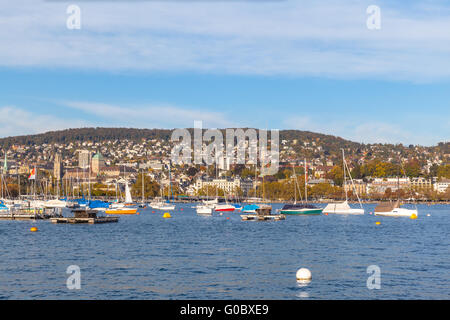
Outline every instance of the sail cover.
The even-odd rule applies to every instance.
[[[339,212],[348,211],[351,209],[347,201],[345,201],[341,203],[331,203],[327,205],[323,211],[326,212]]]
[[[375,212],[389,212],[399,207],[399,201],[397,200],[396,202],[382,203],[378,204],[376,208],[375,207]]]

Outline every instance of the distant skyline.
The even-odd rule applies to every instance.
[[[67,30],[66,25],[68,3],[52,2],[17,1],[4,3],[0,12],[0,41],[4,44],[0,53],[0,137],[40,133],[67,128],[94,127],[172,128],[193,126],[195,120],[202,120],[205,127],[249,127],[286,130],[295,129],[335,135],[355,142],[433,145],[450,139],[450,1],[410,1],[407,5],[401,1],[329,1],[316,2],[306,1],[230,2],[119,2],[81,2],[81,30]],[[381,30],[368,30],[366,26],[366,8],[373,3],[381,8]]]

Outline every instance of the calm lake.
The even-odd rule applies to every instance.
[[[48,221],[29,222],[13,221],[0,221],[0,299],[7,299],[340,299],[450,299],[450,205],[418,205],[419,219],[380,217],[370,215],[376,205],[365,205],[366,214],[362,216],[323,215],[317,216],[289,216],[283,221],[242,221],[238,213],[214,214],[210,217],[198,216],[192,207],[196,204],[177,204],[177,209],[171,212],[172,219],[163,219],[161,210],[141,209],[141,215],[121,216],[118,223],[87,225],[52,224]],[[65,284],[69,276],[66,271],[71,264],[79,266],[81,274],[81,290],[69,290]],[[371,264],[380,267],[381,289],[368,290],[367,282],[372,273],[366,272]],[[308,268],[312,274],[312,282],[305,287],[296,283],[296,271],[302,267]],[[29,232],[32,226],[38,227],[39,232]],[[281,208],[281,204],[273,204],[274,209]]]

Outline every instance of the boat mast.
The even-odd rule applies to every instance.
[[[296,177],[294,163],[292,166],[293,170],[294,184],[294,204],[298,203],[297,202],[296,193],[297,181]]]
[[[350,170],[344,158],[344,170],[346,169],[350,178],[352,185],[354,191],[357,197],[360,206],[362,210],[363,208],[362,203],[360,199],[357,191],[353,180],[351,175]]]
[[[342,149],[343,163],[343,169],[344,183],[345,199],[346,203],[348,201],[348,197],[346,185],[346,166],[345,159],[344,150],[342,147],[341,151]]]
[[[169,190],[171,197],[172,195],[172,199],[173,201],[173,197],[171,183],[171,165],[169,161]],[[168,197],[170,199],[169,197],[170,197],[168,193]],[[170,202],[170,200],[168,201]]]
[[[142,203],[144,203],[144,171],[142,168]]]
[[[89,154],[89,158],[88,173],[89,177],[88,175],[88,186],[89,198],[89,202],[91,199],[91,184],[90,180],[91,176],[91,163],[92,159],[91,158],[91,154]]]
[[[257,197],[257,160],[256,158],[255,167],[255,176],[254,191],[254,196],[256,200]]]
[[[306,157],[304,160],[305,177],[305,203],[309,202],[308,201],[307,192],[307,178],[308,180],[307,174],[307,170]]]
[[[21,193],[20,178],[20,174],[18,172],[18,168],[16,165],[16,172],[18,176],[18,188],[19,200],[21,197]]]

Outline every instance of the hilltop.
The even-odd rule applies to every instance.
[[[130,154],[126,151],[135,148],[142,151],[139,157],[142,161],[145,154],[160,157],[164,157],[170,154],[171,144],[170,140],[173,130],[169,129],[106,128],[96,127],[98,128],[83,128],[52,131],[40,134],[0,138],[0,148],[6,151],[19,150],[27,156],[21,157],[21,161],[35,161],[41,159],[51,159],[51,154],[57,151],[62,153],[64,157],[73,157],[75,149],[86,148],[96,151],[100,150],[107,155],[111,153],[116,154],[115,158],[122,158]],[[450,143],[440,143],[436,146],[427,147],[414,145],[405,146],[401,144],[367,144],[350,141],[340,137],[307,131],[293,130],[280,130],[280,161],[299,161],[304,158],[315,159],[317,164],[338,163],[342,157],[341,148],[345,149],[346,156],[349,160],[361,163],[374,159],[394,163],[398,163],[401,158],[403,162],[412,159],[417,159],[422,167],[426,172],[433,164],[440,165],[449,163],[450,151]],[[221,129],[225,140],[225,129]],[[193,137],[193,129],[188,129]],[[42,157],[38,155],[42,152],[46,153]],[[270,139],[270,132],[267,137]]]

